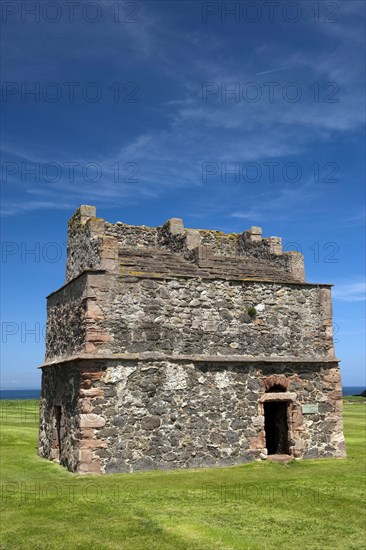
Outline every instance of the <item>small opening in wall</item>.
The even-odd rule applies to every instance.
[[[62,408],[59,404],[54,407],[55,411],[55,424],[57,440],[57,445],[59,452],[59,457],[61,454],[61,428],[62,412]]]
[[[289,454],[288,430],[287,411],[288,403],[283,401],[277,401],[271,402],[264,403],[265,423],[266,444],[268,455],[279,454]]]

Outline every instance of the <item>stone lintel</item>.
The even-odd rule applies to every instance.
[[[82,354],[55,359],[42,364],[37,368],[43,368],[76,361],[107,361],[114,360],[137,361],[170,361],[175,362],[185,361],[211,363],[246,363],[250,364],[255,363],[269,364],[278,363],[315,364],[335,364],[341,361],[336,358],[318,357],[320,358],[282,357],[247,356],[239,355],[194,355],[170,355],[157,352],[143,352],[141,353],[107,354],[106,355],[88,354]]]
[[[291,401],[295,402],[297,399],[297,394],[294,392],[270,392],[263,394],[261,398],[260,396],[259,402],[264,403],[262,402],[285,401]]]

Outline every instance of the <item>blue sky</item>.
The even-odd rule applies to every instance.
[[[45,296],[63,284],[65,273],[65,249],[67,220],[80,204],[96,204],[98,215],[108,220],[155,226],[172,217],[183,217],[186,226],[212,228],[238,233],[253,225],[262,225],[264,236],[281,235],[285,248],[304,252],[307,281],[334,283],[333,300],[336,353],[340,359],[344,386],[365,384],[364,354],[365,302],[364,264],[365,146],[364,123],[365,4],[361,1],[268,3],[258,2],[209,2],[189,1],[105,2],[78,2],[72,14],[64,2],[3,2],[2,7],[2,266],[2,384],[4,388],[30,388],[40,386],[39,366],[44,355]]]

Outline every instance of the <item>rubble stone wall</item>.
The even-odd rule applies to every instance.
[[[113,338],[108,345],[113,352],[137,352],[157,350],[179,354],[207,354],[268,356],[333,357],[332,321],[330,288],[326,288],[260,283],[244,283],[215,280],[205,281],[194,279],[169,280],[131,279],[114,279],[110,291],[98,303],[106,319],[99,324]],[[254,306],[257,312],[253,317],[248,314],[248,309]]]
[[[85,313],[85,303],[87,292],[87,275],[83,274],[48,297],[47,304],[46,348],[46,360],[68,356],[84,350],[86,334]]]
[[[76,211],[69,221],[68,228],[67,256],[66,271],[66,282],[67,282],[78,276],[86,270],[99,268],[101,260],[100,255],[100,245],[98,235],[99,232],[104,233],[104,220],[99,221],[95,218],[96,212],[94,207],[82,207]]]
[[[294,457],[311,458],[345,456],[341,411],[342,407],[340,375],[337,364],[279,364],[273,365],[221,363],[154,361],[103,361],[92,369],[79,364],[80,376],[75,376],[75,366],[64,366],[61,377],[59,367],[45,367],[43,398],[49,396],[49,403],[63,386],[59,395],[70,400],[70,374],[73,380],[81,380],[77,407],[73,399],[74,423],[67,422],[70,444],[65,446],[65,453],[70,452],[71,458],[63,456],[63,462],[84,473],[108,473],[155,469],[184,468],[238,464],[255,459],[266,458],[263,400],[268,396],[268,389],[274,384],[282,384],[285,392],[271,395],[288,403],[288,417],[290,452]],[[318,403],[318,412],[314,414],[302,414],[302,405]],[[41,454],[48,457],[47,430],[43,430]],[[80,450],[78,463],[75,467],[75,444],[80,437]]]
[[[79,409],[78,411],[80,382],[80,369],[75,365],[69,364],[67,368],[60,365],[50,367],[42,370],[42,392],[40,402],[40,420],[38,452],[40,456],[53,460],[57,460],[71,471],[77,471],[79,464]],[[60,434],[57,433],[56,416],[56,407],[60,407],[61,417]],[[60,442],[57,440],[60,435]]]

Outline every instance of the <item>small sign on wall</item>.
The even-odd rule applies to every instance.
[[[302,405],[302,413],[305,414],[314,414],[318,413],[318,404],[305,404],[307,405]]]

